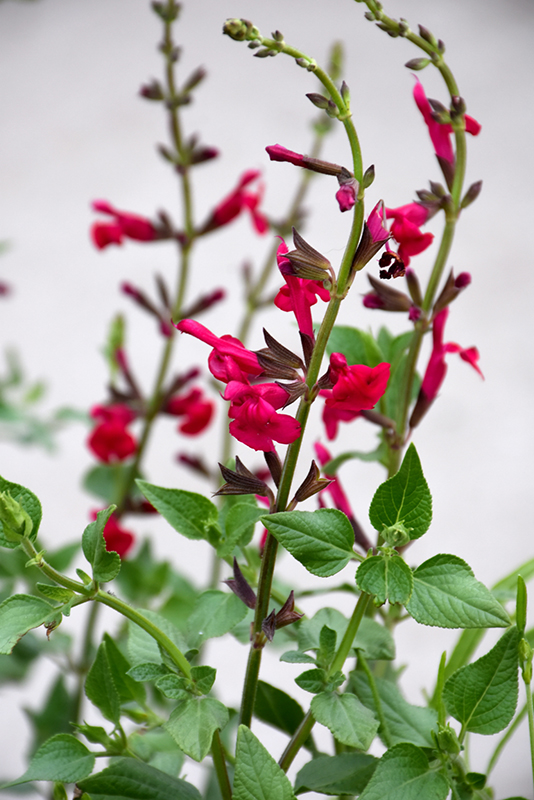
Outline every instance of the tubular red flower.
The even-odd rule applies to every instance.
[[[440,124],[433,118],[433,114],[431,106],[427,98],[423,86],[417,78],[413,93],[414,98],[428,128],[430,136],[436,155],[450,164],[454,164],[454,151],[452,146],[451,137],[453,130],[451,124]],[[476,136],[481,131],[481,125],[469,115],[465,115],[465,124],[466,132]]]
[[[390,364],[383,362],[372,368],[365,365],[348,365],[345,356],[340,353],[332,353],[330,360],[330,377],[334,385],[326,401],[326,405],[330,408],[354,412],[373,408],[386,391],[390,370]]]
[[[303,155],[290,150],[278,144],[266,147],[266,151],[272,161],[283,162],[287,162],[296,166],[305,167],[305,158]]]
[[[94,428],[87,441],[88,447],[99,460],[105,463],[125,460],[135,453],[137,446],[136,440],[128,430],[126,426],[135,419],[135,414],[126,406],[119,404],[108,406],[95,406],[91,412],[91,416],[100,421]]]
[[[269,228],[268,219],[258,210],[263,194],[263,189],[261,185],[256,192],[245,191],[245,187],[260,177],[260,172],[256,170],[248,170],[241,177],[236,188],[216,206],[209,221],[205,227],[206,230],[213,230],[228,224],[234,219],[245,209],[249,211],[254,227],[259,234],[265,234]]]
[[[214,409],[214,405],[212,401],[204,399],[202,390],[198,388],[192,388],[185,396],[175,395],[168,400],[163,409],[164,412],[174,416],[184,416],[185,418],[181,423],[178,428],[181,433],[188,435],[196,435],[202,432],[209,424],[213,415]]]
[[[343,184],[338,190],[335,195],[341,211],[344,212],[352,209],[356,202],[356,184],[354,180],[353,182]]]
[[[267,452],[275,450],[274,441],[284,444],[290,444],[300,436],[301,425],[292,416],[277,413],[277,409],[281,408],[288,399],[288,393],[281,387],[276,384],[259,384],[252,386],[232,380],[225,391],[224,398],[231,401],[228,415],[234,420],[230,424],[229,429],[232,436],[253,449]]]
[[[386,208],[386,217],[394,219],[391,228],[391,233],[399,245],[399,255],[405,266],[409,265],[411,256],[417,255],[429,247],[435,236],[429,232],[423,233],[419,228],[428,220],[429,211],[419,203],[413,202],[397,208]]]
[[[218,337],[203,325],[191,319],[183,320],[175,326],[179,331],[190,334],[214,348],[208,360],[209,369],[217,379],[227,383],[233,380],[247,382],[247,376],[259,376],[263,371],[255,353],[246,349],[238,339],[229,335]]]
[[[289,251],[285,242],[282,237],[277,252],[277,260],[278,266],[286,282],[286,286],[282,287],[275,298],[274,303],[280,310],[294,312],[299,330],[313,339],[313,325],[310,307],[316,304],[318,295],[325,302],[330,301],[330,291],[324,287],[323,281],[317,281],[302,279],[293,274],[293,268],[290,261],[284,255]]]
[[[113,513],[109,518],[104,528],[103,534],[106,544],[106,550],[117,552],[121,558],[124,558],[133,546],[136,538],[132,532],[122,527],[117,520]],[[95,509],[91,514],[92,519],[95,521],[98,513]]]
[[[113,222],[95,222],[91,228],[91,238],[98,249],[102,249],[111,244],[122,244],[124,238],[145,242],[154,240],[157,236],[157,230],[148,219],[130,213],[117,210],[106,201],[99,200],[92,203],[93,210],[113,216]]]

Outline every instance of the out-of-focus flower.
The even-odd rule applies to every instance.
[[[208,425],[213,415],[214,409],[214,405],[212,401],[206,400],[203,396],[202,390],[198,388],[192,388],[187,394],[183,395],[176,394],[169,399],[161,411],[174,416],[183,416],[184,420],[180,424],[178,429],[182,433],[188,435],[196,435],[202,432]]]
[[[136,440],[126,428],[135,418],[135,414],[127,406],[120,404],[115,404],[108,406],[95,406],[91,411],[91,416],[98,422],[87,440],[88,447],[99,460],[105,463],[125,460],[135,453],[137,445]]]
[[[132,532],[122,527],[114,514],[111,514],[104,528],[103,534],[106,544],[106,550],[117,552],[121,558],[124,558],[133,546],[136,538]],[[98,511],[94,510],[91,513],[92,520],[96,520]]]
[[[213,350],[208,360],[209,368],[214,377],[226,383],[233,380],[247,382],[249,376],[260,376],[263,370],[259,363],[257,355],[253,352],[246,349],[238,339],[229,335],[218,337],[203,325],[191,319],[184,319],[175,326],[180,331],[189,334],[211,346]]]
[[[297,166],[309,169],[316,172],[333,176],[337,176],[343,172],[343,167],[339,165],[310,157],[290,150],[281,145],[277,144],[265,148],[271,160],[279,162],[287,162]]]
[[[263,187],[261,186],[255,191],[250,191],[247,187],[259,178],[261,173],[256,170],[248,170],[243,174],[234,190],[217,205],[208,221],[201,232],[206,233],[226,225],[233,221],[244,209],[250,213],[255,230],[260,234],[265,234],[269,228],[268,221],[259,209],[263,194]]]
[[[286,283],[279,291],[274,301],[276,306],[283,311],[293,311],[300,331],[313,339],[313,325],[310,307],[316,304],[318,295],[325,302],[330,301],[330,292],[325,287],[322,281],[310,280],[299,278],[295,275],[290,260],[284,256],[289,251],[285,242],[282,238],[277,251],[277,263]]]
[[[386,208],[386,217],[393,220],[391,228],[391,233],[399,245],[398,253],[405,266],[409,265],[411,256],[417,255],[429,247],[435,236],[429,232],[424,233],[419,229],[429,218],[429,210],[419,203],[413,202],[397,208]]]
[[[288,393],[281,387],[273,383],[252,386],[236,381],[230,381],[224,394],[224,398],[230,401],[229,415],[233,420],[229,427],[230,432],[235,438],[253,449],[267,452],[275,450],[274,441],[284,444],[289,444],[296,440],[300,434],[300,425],[292,416],[276,413],[287,401]]]
[[[363,233],[353,260],[352,269],[354,272],[362,269],[387,241],[391,235],[385,226],[384,221],[384,206],[383,201],[379,201],[370,213],[364,225]]]
[[[413,91],[413,95],[418,108],[421,113],[428,128],[430,137],[437,157],[447,162],[452,165],[455,159],[454,152],[451,140],[453,129],[450,124],[442,124],[436,121],[433,114],[432,108],[427,98],[423,86],[417,78]],[[466,113],[465,118],[465,127],[467,133],[477,136],[481,129],[481,125]]]
[[[416,427],[435,399],[447,373],[446,354],[451,353],[458,353],[463,360],[467,362],[483,377],[482,373],[478,365],[479,353],[476,347],[472,347],[465,349],[453,342],[444,343],[444,330],[450,309],[446,307],[435,316],[432,331],[433,347],[421,386],[418,398],[410,419],[410,427]]]
[[[99,200],[92,203],[92,210],[110,215],[113,221],[98,221],[93,224],[90,231],[93,242],[98,249],[102,249],[112,244],[121,245],[124,238],[145,242],[157,239],[157,231],[150,220],[130,213],[117,210],[108,201]]]
[[[357,190],[358,184],[353,178],[351,181],[344,182],[340,187],[336,193],[336,199],[342,212],[352,209],[356,202],[357,196]]]

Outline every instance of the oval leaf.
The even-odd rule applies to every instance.
[[[324,692],[314,696],[311,702],[311,710],[316,721],[327,727],[340,743],[363,750],[367,750],[371,744],[378,730],[379,723],[371,712],[353,694],[344,694],[340,695],[334,692]]]
[[[447,780],[443,775],[429,769],[428,759],[423,750],[411,744],[400,744],[391,748],[383,755],[378,764],[375,772],[364,791],[360,796],[360,800],[420,800],[445,800],[449,792],[449,785]]]
[[[36,539],[42,516],[42,508],[39,499],[28,489],[18,484],[12,483],[1,477],[0,478],[0,492],[8,492],[12,498],[22,505],[23,509],[29,516],[32,521],[33,525],[29,538],[32,542]],[[4,536],[2,523],[0,520],[0,545],[12,549],[18,546],[18,542],[12,542]]]
[[[250,730],[247,726],[241,725],[238,730],[234,784],[232,800],[294,800],[294,794],[288,778],[276,762]]]
[[[179,701],[165,726],[181,750],[198,762],[202,761],[208,753],[211,747],[213,736],[216,730],[224,728],[228,721],[228,710],[220,701],[209,697],[188,697]]]
[[[106,550],[106,545],[103,533],[106,524],[116,507],[112,506],[98,512],[96,520],[87,526],[82,536],[82,548],[85,557],[92,567],[94,581],[107,582],[113,580],[120,570],[121,560],[118,553]]]
[[[189,619],[188,626],[188,641],[191,647],[196,647],[207,639],[221,636],[228,632],[244,619],[248,612],[247,606],[233,593],[227,593],[216,590],[209,590],[200,595]]]
[[[336,509],[320,509],[313,512],[283,512],[262,517],[262,522],[271,534],[310,572],[320,577],[327,577],[335,574],[345,567],[353,557],[354,531],[346,515]]]
[[[46,601],[30,595],[18,594],[10,597],[0,605],[0,654],[10,654],[16,644],[29,630],[40,626],[48,620],[53,614],[53,609]]]
[[[125,758],[113,762],[110,766],[99,773],[79,782],[79,787],[84,793],[88,793],[92,800],[110,800],[115,797],[119,800],[170,800],[201,800],[201,795],[193,785],[183,780],[171,776],[139,760],[132,758]]]
[[[406,607],[411,616],[420,624],[448,628],[468,628],[507,627],[511,622],[505,610],[486,587],[475,578],[473,572],[466,562],[454,555],[438,554],[421,565],[414,571],[414,586],[412,595]]]
[[[70,734],[58,734],[47,741],[39,748],[33,757],[25,774],[19,779],[9,784],[10,786],[34,780],[45,781],[59,781],[67,783],[75,782],[89,775],[94,767],[95,757],[77,738]]]
[[[356,582],[361,591],[371,594],[382,604],[387,600],[391,603],[400,603],[405,604],[410,598],[413,587],[413,580],[412,571],[399,555],[371,556],[361,563],[356,574]]]
[[[159,487],[142,480],[137,480],[136,484],[146,498],[169,523],[175,530],[190,539],[197,540],[208,538],[210,529],[216,526],[218,515],[218,509],[212,502],[201,494],[175,489]]]

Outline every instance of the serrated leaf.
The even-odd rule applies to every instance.
[[[379,533],[385,528],[390,528],[402,522],[411,540],[421,537],[429,528],[432,517],[432,501],[430,491],[423,474],[419,458],[413,442],[407,450],[400,468],[398,472],[378,487],[370,506],[369,515],[371,523]]]
[[[38,627],[45,623],[54,613],[53,608],[44,600],[30,595],[16,594],[5,600],[0,606],[0,654],[10,654],[13,648],[22,637],[30,630]]]
[[[414,588],[406,609],[415,620],[421,624],[447,628],[469,628],[506,627],[511,623],[507,613],[484,585],[476,580],[472,571],[465,561],[454,555],[438,554],[421,565],[414,571]]]
[[[119,695],[120,704],[135,701],[142,705],[146,698],[144,687],[139,685],[140,684],[127,674],[131,666],[128,661],[107,632],[104,636],[104,641],[108,662],[115,685]]]
[[[201,800],[201,795],[193,785],[181,779],[173,777],[141,761],[131,758],[125,758],[113,762],[109,767],[97,774],[78,782],[81,791],[89,794],[92,800],[170,800]]]
[[[517,704],[518,692],[518,649],[519,633],[514,625],[505,633],[488,653],[473,663],[463,667],[456,672],[446,681],[443,692],[443,699],[451,715],[461,723],[465,730],[486,735],[494,734],[504,729],[512,719]]]
[[[397,555],[371,556],[361,563],[356,573],[356,582],[361,591],[366,592],[376,597],[379,602],[384,603],[387,599],[391,603],[398,603],[405,604],[410,598],[413,588],[413,580],[412,571],[401,557]]]
[[[163,676],[156,680],[156,687],[167,697],[171,699],[182,700],[188,698],[188,693],[186,689],[186,683],[182,678],[175,674],[171,673]]]
[[[295,780],[295,793],[312,791],[330,795],[359,795],[368,783],[378,763],[378,759],[371,755],[356,753],[343,753],[336,756],[320,756],[307,763],[298,773]]]
[[[8,492],[12,498],[18,502],[29,516],[33,524],[29,537],[30,541],[35,542],[42,517],[42,509],[41,504],[37,496],[28,489],[23,486],[16,483],[12,483],[0,476],[0,492]],[[4,534],[3,528],[3,524],[0,520],[0,546],[12,549],[18,547],[19,543],[10,541]]]
[[[196,685],[196,689],[203,694],[207,695],[211,689],[216,679],[216,669],[207,665],[199,665],[191,668],[191,676]]]
[[[450,788],[447,779],[441,774],[429,769],[428,759],[423,750],[411,744],[399,744],[388,750],[381,758],[373,776],[360,796],[360,800],[423,800],[446,800]]]
[[[218,515],[218,509],[212,502],[201,494],[175,489],[159,487],[142,480],[137,480],[136,484],[146,498],[169,523],[175,530],[190,539],[197,540],[209,538],[210,530],[217,525]]]
[[[224,728],[228,721],[229,717],[227,708],[218,700],[208,697],[189,697],[179,701],[164,727],[171,735],[181,750],[198,762],[202,761],[210,750],[214,732]]]
[[[299,687],[308,692],[315,694],[321,692],[325,689],[325,685],[327,681],[327,677],[324,670],[315,668],[315,669],[308,670],[296,677],[295,681]]]
[[[356,328],[345,326],[334,326],[329,338],[327,349],[329,355],[334,352],[339,352],[346,356],[349,365],[358,364],[363,364],[373,368],[385,360],[383,353],[371,334]]]
[[[280,657],[280,661],[288,663],[308,663],[315,664],[316,660],[311,656],[299,650],[293,650],[283,653]]]
[[[167,668],[161,664],[153,663],[142,663],[130,668],[127,674],[134,680],[140,682],[144,682],[156,680],[165,675],[168,674]]]
[[[233,593],[223,592],[216,590],[209,590],[200,595],[189,619],[188,626],[188,640],[191,646],[197,647],[200,643],[210,638],[214,638],[224,635],[244,619],[248,612],[247,606]]]
[[[395,645],[392,635],[383,625],[368,617],[364,617],[361,622],[352,647],[361,650],[368,659],[373,660],[385,659],[392,661],[395,657]],[[312,619],[305,619],[301,621],[297,634],[297,638],[300,651],[320,648],[320,632],[324,624],[337,632],[337,640],[341,641],[349,622],[337,609],[327,607],[319,610]]]
[[[354,531],[346,515],[336,509],[320,509],[313,512],[283,512],[263,517],[262,522],[271,534],[311,573],[321,577],[327,577],[335,574],[345,567],[353,557]]]
[[[253,535],[255,526],[259,519],[265,515],[265,508],[261,508],[247,503],[240,503],[232,506],[229,510],[225,518],[225,537],[217,549],[218,556],[223,559],[231,555],[236,546],[244,547],[249,543]]]
[[[367,750],[371,744],[377,732],[379,724],[374,715],[352,694],[338,694],[334,692],[324,692],[314,696],[311,702],[311,711],[316,721],[327,727],[340,743],[363,750]]]
[[[120,719],[120,697],[113,676],[109,662],[105,643],[103,641],[98,649],[97,654],[85,681],[85,693],[91,703],[97,707],[105,718],[117,725]]]
[[[59,781],[67,783],[75,782],[89,775],[94,767],[95,757],[77,738],[70,734],[57,734],[42,745],[36,752],[23,776],[7,785],[12,786],[34,780],[49,781]]]
[[[108,582],[114,579],[120,570],[121,562],[120,556],[115,552],[106,550],[106,544],[103,534],[104,528],[108,520],[115,509],[115,505],[98,512],[96,520],[87,526],[82,536],[82,548],[85,557],[92,567],[93,575],[94,580],[98,582]]]
[[[276,728],[289,735],[293,735],[304,718],[304,711],[296,700],[281,690],[265,682],[260,680],[258,684],[254,708],[254,715],[263,722]]]
[[[238,730],[234,786],[232,800],[294,800],[294,794],[290,783],[284,772],[246,725],[241,725]]]
[[[438,713],[430,708],[413,705],[407,702],[396,685],[390,681],[375,677],[375,681],[388,731],[389,742],[393,745],[403,742],[409,743],[422,747],[435,747],[431,733],[432,729],[437,732]],[[350,678],[350,686],[365,706],[376,714],[376,708],[372,692],[366,675],[362,672],[352,672]],[[379,730],[379,735],[383,738],[383,731]]]
[[[51,600],[60,603],[66,603],[74,597],[74,593],[70,590],[56,585],[46,584],[38,582],[36,586],[40,593]]]

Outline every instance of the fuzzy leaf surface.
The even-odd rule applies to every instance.
[[[370,521],[377,531],[382,532],[384,528],[403,523],[411,540],[421,537],[429,528],[432,518],[432,499],[428,485],[424,477],[417,451],[412,442],[407,450],[400,468],[397,473],[379,486],[372,500],[369,512]]]
[[[488,653],[473,663],[463,667],[453,674],[444,685],[443,698],[450,713],[456,719],[469,731],[486,735],[494,734],[502,730],[510,723],[515,711],[518,695],[518,649],[519,633],[514,625],[505,633]]]
[[[360,800],[422,800],[445,800],[449,792],[449,786],[446,779],[442,774],[429,770],[429,763],[424,751],[412,744],[404,743],[390,748],[381,758],[373,776],[360,796]]]
[[[117,725],[120,719],[120,696],[115,683],[108,657],[106,643],[102,642],[98,649],[97,654],[85,681],[85,693],[90,702],[97,707],[105,718]]]
[[[320,509],[313,512],[283,512],[262,517],[262,522],[268,530],[309,572],[320,577],[327,577],[335,574],[345,567],[353,557],[354,531],[346,515],[336,509]]]
[[[31,595],[17,594],[6,599],[0,606],[0,654],[10,654],[17,643],[29,630],[39,627],[53,615],[53,609],[46,601]]]
[[[276,762],[250,730],[245,726],[241,725],[238,730],[234,786],[232,800],[294,800],[294,795],[290,781]]]
[[[353,644],[353,649],[360,649],[369,660],[393,660],[395,656],[395,644],[391,633],[382,625],[370,618],[364,617],[361,622]],[[337,642],[341,641],[348,625],[348,619],[337,609],[326,607],[318,611],[311,620],[305,619],[300,623],[297,635],[299,650],[303,651],[320,648],[320,636],[322,628],[326,625],[337,633]]]
[[[248,608],[235,594],[216,590],[209,590],[201,594],[191,614],[188,625],[188,640],[191,646],[197,646],[202,642],[210,638],[214,638],[224,635],[244,619],[248,612]]]
[[[114,762],[101,772],[77,783],[81,790],[89,794],[92,800],[170,800],[201,800],[201,795],[193,785],[183,780],[169,775],[147,764],[132,758],[124,758]]]
[[[379,760],[371,755],[356,753],[343,753],[336,756],[320,756],[307,763],[297,774],[295,782],[295,793],[312,791],[330,795],[357,795],[361,793],[371,778]]]
[[[89,524],[84,531],[82,538],[82,548],[85,557],[92,567],[94,581],[107,582],[113,580],[120,570],[121,562],[120,556],[115,552],[106,550],[106,543],[103,535],[104,527],[114,510],[116,506],[111,506],[97,513],[97,519]]]
[[[316,721],[327,727],[340,743],[363,750],[367,750],[371,744],[377,732],[379,724],[372,712],[363,705],[355,695],[332,692],[323,692],[313,697],[310,708]]]
[[[447,628],[471,628],[506,627],[511,623],[508,614],[487,588],[477,580],[468,564],[457,556],[445,554],[438,554],[422,564],[414,571],[414,588],[406,609],[415,620],[421,624]]]
[[[382,351],[372,335],[359,329],[347,326],[334,326],[328,340],[327,351],[329,355],[334,352],[339,352],[346,356],[348,365],[363,364],[370,367],[374,367],[385,360],[384,355]]]
[[[379,602],[384,603],[387,599],[391,603],[398,603],[405,604],[410,598],[413,588],[413,578],[411,569],[399,555],[371,556],[361,563],[356,574],[356,582],[361,591],[366,592],[376,597]]]
[[[218,515],[218,509],[212,502],[201,494],[175,489],[160,487],[138,479],[136,484],[147,499],[177,532],[193,540],[208,539],[212,529],[217,525]]]
[[[18,502],[29,516],[33,524],[29,538],[33,543],[36,539],[42,516],[42,509],[41,504],[37,496],[28,489],[18,484],[10,482],[0,476],[0,492],[8,492],[12,498]],[[13,549],[18,546],[18,542],[13,542],[6,538],[3,531],[3,524],[0,520],[0,546]]]
[[[255,525],[259,519],[265,515],[265,508],[261,508],[247,503],[240,503],[231,507],[225,518],[225,535],[224,539],[217,549],[218,554],[220,558],[225,558],[231,554],[236,546],[244,546],[248,544],[253,536]]]
[[[181,750],[198,762],[202,761],[210,750],[215,731],[224,728],[229,718],[227,708],[219,701],[210,697],[187,697],[179,701],[164,727],[171,735]]]
[[[95,757],[84,744],[71,734],[57,734],[43,744],[36,752],[23,776],[9,784],[11,786],[35,780],[50,781],[59,781],[67,783],[75,782],[89,775],[94,767]]]

